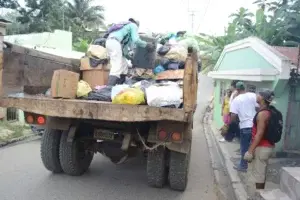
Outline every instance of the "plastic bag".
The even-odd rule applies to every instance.
[[[107,86],[105,87],[95,91],[90,92],[87,98],[88,100],[92,100],[101,101],[111,102],[111,94],[112,88],[111,86]]]
[[[172,46],[168,53],[164,56],[165,58],[176,61],[181,61],[185,62],[186,61],[188,52],[186,48],[182,46],[178,45],[173,45],[175,46]]]
[[[170,48],[170,46],[164,45],[165,46],[161,46],[158,50],[158,53],[160,56],[164,56],[165,55],[169,52]]]
[[[82,80],[78,82],[77,91],[77,92],[76,96],[79,97],[84,97],[88,96],[88,95],[92,90],[89,84],[86,82]]]
[[[154,84],[154,82],[152,81],[143,80],[138,82],[134,84],[133,83],[133,87],[141,89],[145,94],[146,87],[147,88]]]
[[[171,85],[163,86],[159,86],[153,85],[147,88],[146,89],[147,104],[150,106],[158,107],[162,107],[174,105],[176,108],[180,107],[181,103],[182,103],[183,91],[177,84],[169,84]]]
[[[124,84],[122,85],[117,85],[112,87],[111,94],[111,99],[114,99],[115,96],[124,90],[124,89],[129,88],[129,85]]]
[[[162,72],[165,71],[164,67],[160,65],[158,65],[158,66],[154,68],[153,72],[155,73],[153,74],[157,74]]]
[[[125,89],[114,97],[112,100],[112,103],[115,104],[126,104],[135,105],[144,104],[145,102],[145,95],[143,91],[141,89],[137,88],[129,88]]]

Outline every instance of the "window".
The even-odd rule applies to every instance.
[[[7,108],[7,116],[6,114],[7,121],[12,122],[17,121],[18,119],[18,109],[14,108]]]
[[[222,80],[220,83],[220,96],[219,101],[220,99],[220,104],[224,103],[223,102],[224,97],[226,93],[225,86],[225,84]]]
[[[255,85],[247,84],[246,88],[247,86],[246,90],[247,92],[251,92],[256,93],[256,89],[257,90]]]

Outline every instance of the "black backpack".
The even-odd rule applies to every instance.
[[[254,123],[256,126],[256,118],[259,112],[266,110],[270,111],[270,117],[268,125],[267,130],[264,136],[264,139],[268,140],[269,142],[273,144],[278,143],[281,139],[283,128],[283,120],[282,113],[273,106],[269,106],[269,108],[261,110],[255,115],[254,119]]]

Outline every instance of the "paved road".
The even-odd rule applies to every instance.
[[[202,126],[200,122],[204,108],[205,103],[210,99],[212,88],[211,80],[206,77],[200,76],[198,102],[198,109],[195,116],[195,124],[189,182],[186,191],[182,193],[172,191],[168,188],[160,189],[149,188],[147,185],[145,160],[141,159],[134,159],[125,164],[116,166],[99,154],[94,159],[89,172],[80,177],[72,177],[65,175],[54,175],[44,169],[40,159],[39,140],[23,143],[0,149],[0,200],[136,200],[216,200],[215,188],[208,150]]]

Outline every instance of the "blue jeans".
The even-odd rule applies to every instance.
[[[240,144],[241,156],[240,167],[244,169],[246,169],[248,168],[248,164],[246,160],[243,159],[245,154],[248,150],[250,145],[252,134],[252,128],[242,128],[244,129],[240,129]]]

